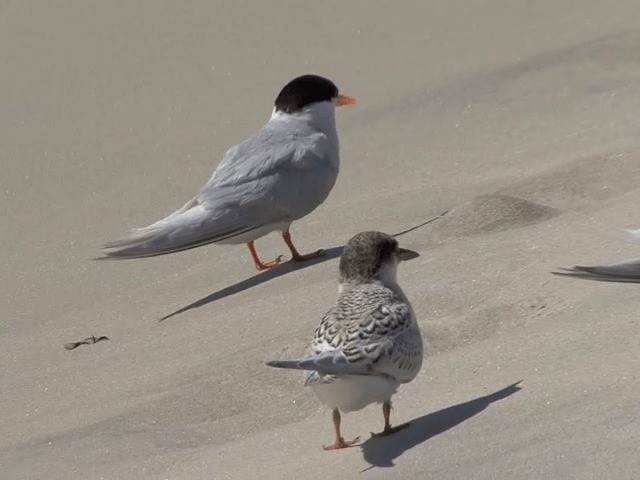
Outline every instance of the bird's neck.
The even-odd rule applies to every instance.
[[[287,113],[274,109],[269,122],[294,122],[305,124],[317,131],[321,132],[330,137],[337,137],[335,118],[335,106],[330,102],[318,102],[302,109],[301,111],[293,113]]]
[[[389,262],[381,266],[381,267],[378,273],[378,278],[380,283],[391,290],[403,300],[407,303],[409,303],[407,298],[403,291],[399,285],[397,279],[397,263],[393,263]]]
[[[387,262],[381,266],[378,273],[378,277],[381,283],[391,289],[399,288],[397,280],[397,263]]]
[[[379,283],[392,291],[408,304],[408,299],[399,285],[397,279],[397,263],[387,263],[381,267],[376,276],[368,281],[363,279],[345,278],[341,278],[338,288],[339,293],[366,283]]]

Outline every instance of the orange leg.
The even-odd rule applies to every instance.
[[[298,252],[293,243],[291,237],[289,230],[284,230],[282,234],[284,240],[291,252],[293,261],[302,261],[317,258],[323,255],[324,251],[320,250],[309,254],[302,255]]]
[[[269,269],[278,265],[281,261],[280,257],[272,261],[264,263],[259,259],[257,252],[254,245],[254,241],[247,242],[247,246],[250,252],[255,265],[256,269],[260,271]]]
[[[372,433],[372,437],[377,437],[390,435],[409,426],[411,423],[406,423],[395,427],[391,427],[390,420],[391,404],[390,400],[386,402],[384,402],[382,407],[385,423],[383,431],[379,433]]]
[[[356,438],[350,441],[345,441],[340,432],[340,426],[341,418],[339,410],[337,408],[333,410],[333,420],[336,438],[334,445],[323,446],[323,450],[334,450],[351,447],[359,441],[359,437]]]

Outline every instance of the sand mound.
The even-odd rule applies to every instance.
[[[539,204],[523,199],[505,195],[484,195],[475,198],[452,210],[438,226],[442,234],[449,235],[468,235],[503,231],[513,228],[531,225],[558,215],[559,211],[552,207]]]
[[[500,193],[529,198],[547,204],[552,204],[563,210],[575,210],[594,205],[602,205],[605,201],[625,194],[630,191],[638,189],[638,179],[640,175],[640,151],[637,149],[626,152],[617,152],[611,154],[580,158],[568,163],[555,166],[547,171],[529,178],[524,181],[511,186]]]

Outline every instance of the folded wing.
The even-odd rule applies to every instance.
[[[625,283],[640,283],[640,258],[618,262],[613,264],[597,266],[576,266],[567,269],[563,268],[559,271],[551,272],[556,275],[592,280]],[[640,242],[640,229],[636,230],[628,231],[634,242]]]
[[[133,230],[124,238],[106,244],[101,251],[109,258],[137,258],[168,254],[226,240],[261,228],[266,225],[277,224],[295,220],[307,213],[299,197],[307,198],[315,174],[313,167],[321,160],[313,146],[313,142],[285,142],[262,132],[229,150],[209,181],[196,197],[165,218],[148,226]]]

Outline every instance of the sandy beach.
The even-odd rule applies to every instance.
[[[625,241],[625,230],[640,226],[640,9],[635,1],[559,1],[315,2],[113,2],[6,1],[0,9],[0,192],[3,197],[0,333],[0,471],[5,479],[390,479],[635,479],[640,469],[640,286],[557,277],[549,273],[560,267],[611,262],[640,256],[640,246]],[[291,227],[300,250],[326,249],[324,259],[257,273],[245,246],[208,246],[172,255],[131,261],[92,261],[103,243],[165,216],[191,198],[204,184],[226,150],[260,128],[269,117],[276,94],[293,77],[309,72],[327,76],[359,104],[338,111],[342,170],[332,194],[320,208]],[[398,277],[418,316],[427,351],[421,374],[394,397],[393,421],[412,425],[392,437],[368,439],[383,426],[379,406],[344,416],[344,437],[362,437],[362,445],[330,453],[320,448],[333,439],[331,416],[294,372],[267,368],[265,361],[302,355],[321,316],[336,299],[338,259],[343,243],[363,229],[397,233],[400,244],[422,255],[401,265]],[[287,252],[278,234],[256,242],[267,259]],[[110,339],[68,350],[62,346],[94,335]]]

